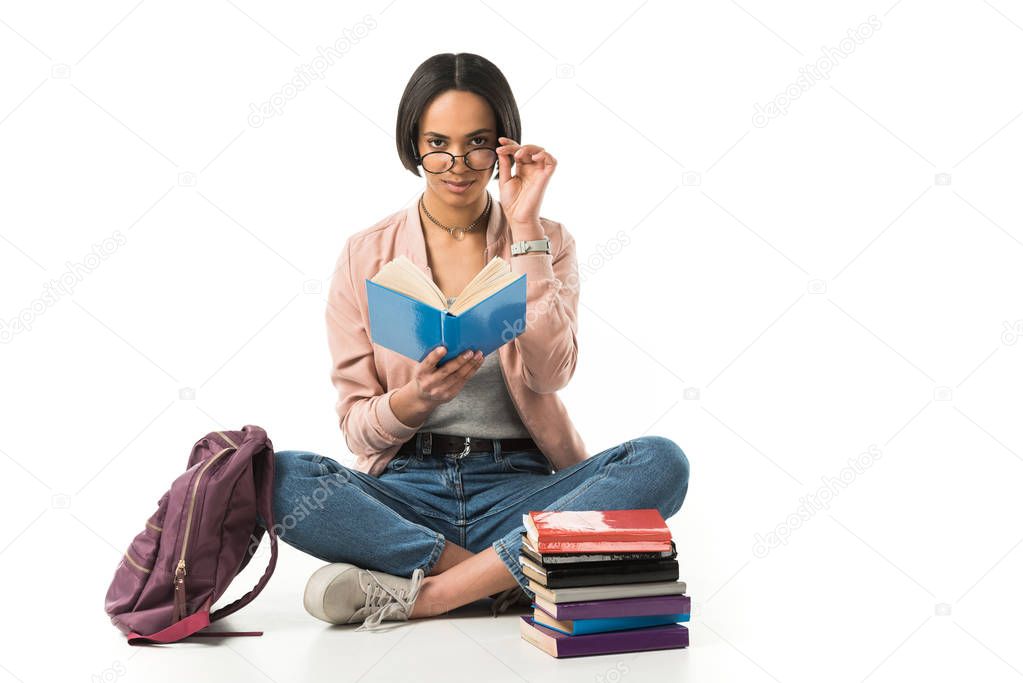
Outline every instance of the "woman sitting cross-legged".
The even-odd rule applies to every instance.
[[[273,521],[283,541],[328,562],[309,579],[304,598],[308,612],[329,623],[360,623],[359,630],[377,628],[383,620],[401,621],[437,615],[484,597],[493,597],[495,614],[516,603],[528,605],[533,596],[519,563],[523,513],[533,510],[588,510],[656,508],[666,520],[681,509],[688,487],[689,460],[677,444],[661,436],[639,436],[590,457],[557,393],[572,377],[576,367],[579,282],[574,240],[562,224],[540,216],[540,204],[557,160],[542,146],[520,143],[520,116],[504,75],[485,58],[465,53],[432,56],[415,70],[401,99],[397,123],[398,156],[411,172],[425,171],[425,189],[415,202],[347,238],[330,285],[326,318],[340,428],[357,463],[351,468],[309,451],[277,452]],[[509,262],[514,273],[527,275],[526,330],[483,358],[478,350],[438,365],[446,350],[440,346],[418,363],[371,342],[364,281],[400,254],[422,267],[450,300],[496,255]],[[499,202],[486,189],[497,165]]]

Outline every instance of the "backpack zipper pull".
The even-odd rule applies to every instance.
[[[176,622],[184,617],[185,604],[186,600],[184,582],[184,578],[187,572],[183,557],[178,563],[175,571],[174,586],[174,603],[172,615],[172,622]]]

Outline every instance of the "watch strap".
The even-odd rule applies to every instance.
[[[511,252],[512,256],[522,255],[522,254],[539,252],[550,253],[550,242],[549,238],[545,237],[537,240],[527,240],[514,242],[511,246]]]

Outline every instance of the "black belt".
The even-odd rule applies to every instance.
[[[508,438],[498,439],[482,438],[448,435],[424,431],[418,433],[399,447],[397,454],[415,454],[417,446],[417,436],[421,437],[422,445],[422,451],[424,455],[448,455],[456,457],[462,457],[472,451],[494,451],[496,442],[500,443],[501,451],[534,450],[540,450],[532,438]]]

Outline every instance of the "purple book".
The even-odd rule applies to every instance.
[[[534,603],[557,620],[571,620],[605,618],[615,618],[639,616],[653,616],[669,614],[689,614],[691,610],[691,598],[687,595],[665,595],[599,600],[553,603],[536,596]]]
[[[622,631],[571,636],[535,623],[532,616],[521,616],[520,629],[521,637],[543,651],[556,658],[665,649],[686,648],[689,644],[688,628],[680,624],[672,624],[653,626]]]

